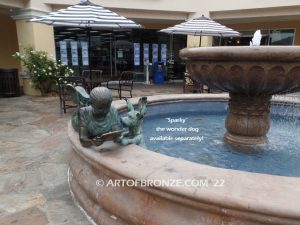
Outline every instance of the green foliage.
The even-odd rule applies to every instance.
[[[69,68],[65,65],[60,62],[61,61],[56,62],[54,58],[48,56],[47,52],[43,51],[36,51],[30,46],[24,48],[24,54],[17,52],[12,56],[21,62],[27,69],[31,76],[32,83],[35,88],[40,89],[42,93],[50,90],[42,90],[44,87],[40,83],[47,81],[50,86],[56,83],[56,78],[59,76],[70,76],[73,74],[73,70]]]

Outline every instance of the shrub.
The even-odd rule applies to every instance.
[[[35,88],[40,90],[43,96],[50,91],[54,84],[56,84],[57,77],[62,76],[70,76],[73,74],[73,70],[69,68],[65,65],[58,61],[57,63],[53,57],[49,57],[47,52],[43,51],[36,51],[30,46],[24,48],[24,54],[17,52],[12,56],[20,61],[27,69],[30,74],[33,86]]]

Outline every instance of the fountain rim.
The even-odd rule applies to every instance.
[[[214,188],[202,189],[195,191],[195,188],[183,187],[147,187],[145,191],[153,192],[171,200],[182,198],[213,205],[232,213],[238,212],[249,212],[263,216],[275,216],[281,218],[292,218],[296,220],[300,220],[300,203],[293,200],[300,196],[300,179],[298,178],[254,173],[213,167],[175,158],[157,153],[140,147],[135,145],[121,146],[111,143],[111,148],[116,150],[100,153],[91,149],[82,147],[78,139],[78,135],[69,123],[68,133],[70,141],[75,151],[89,163],[93,165],[98,165],[111,171],[119,177],[123,177],[136,180],[143,179],[188,179],[201,176],[211,179],[218,177],[227,179],[227,183],[223,189]],[[182,102],[183,101],[228,101],[228,94],[176,94],[174,95],[160,95],[147,97],[150,104]],[[126,110],[127,107],[125,101],[119,100],[113,102],[113,105],[120,111]],[[280,97],[273,102],[288,103],[300,103],[291,99]],[[138,98],[132,98],[133,104],[138,104]],[[130,165],[125,165],[123,161],[130,162]],[[248,200],[245,196],[251,196]]]
[[[262,62],[287,62],[291,63],[300,61],[300,46],[218,46],[216,47],[187,48],[182,49],[179,54],[182,59],[186,61],[220,61],[224,62],[229,61],[239,61]]]

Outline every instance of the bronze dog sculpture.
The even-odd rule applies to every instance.
[[[142,124],[145,113],[146,113],[147,97],[143,97],[139,99],[139,106],[138,110],[135,110],[130,100],[125,99],[127,103],[128,111],[127,116],[121,118],[121,123],[122,123],[124,127],[128,128],[128,131],[124,132],[121,138],[121,144],[126,145],[130,144],[134,144],[138,145],[142,147],[146,147],[145,144],[144,138],[142,132]]]

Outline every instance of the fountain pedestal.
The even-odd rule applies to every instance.
[[[270,104],[271,96],[251,96],[239,95],[230,93],[229,108],[228,115],[226,119],[226,124],[225,124],[227,131],[224,136],[224,140],[230,143],[241,145],[252,145],[266,143],[268,140],[266,135],[268,131],[270,126],[269,121],[269,116]]]

